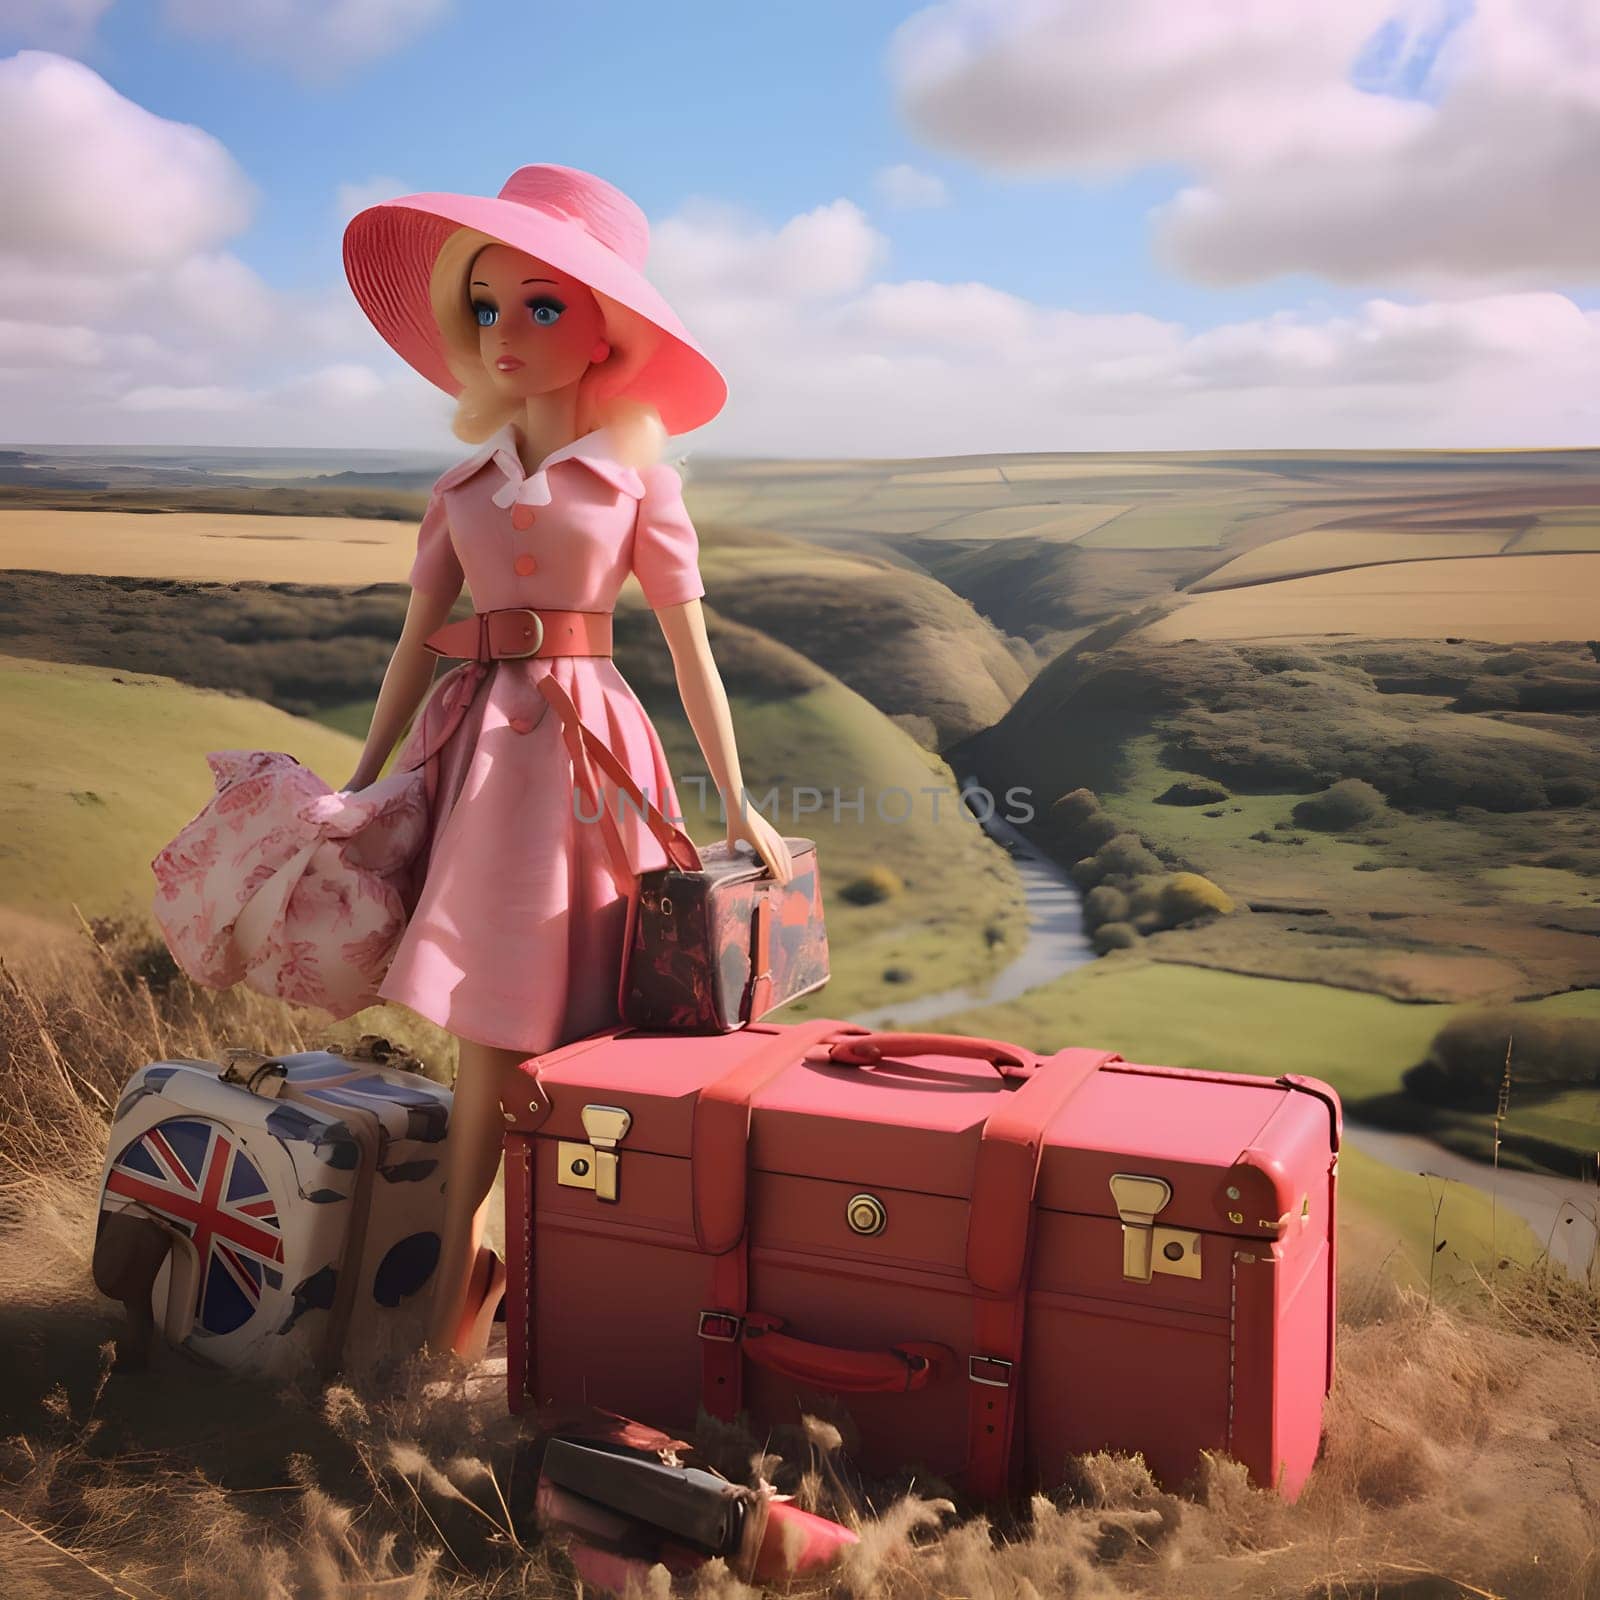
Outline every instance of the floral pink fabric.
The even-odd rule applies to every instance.
[[[217,784],[214,797],[151,862],[158,883],[153,909],[174,957],[195,983],[222,989],[241,982],[263,993],[323,1009],[340,1019],[377,1002],[377,992],[416,896],[416,861],[427,839],[428,809],[421,770],[398,772],[357,793],[337,792],[288,753],[224,749],[206,756]]]

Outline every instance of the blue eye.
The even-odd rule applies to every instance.
[[[474,300],[471,305],[479,327],[492,327],[498,318],[498,312],[495,307],[481,300]]]
[[[557,321],[567,307],[554,297],[542,296],[526,302],[535,323],[542,326],[551,326]]]

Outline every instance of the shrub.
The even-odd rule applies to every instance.
[[[1512,1092],[1545,1097],[1570,1088],[1600,1086],[1600,1019],[1581,1017],[1542,1017],[1512,1006],[1478,1008],[1453,1017],[1436,1033],[1425,1059],[1401,1076],[1405,1092],[1428,1103],[1487,1114],[1494,1112],[1506,1067],[1508,1040],[1511,1048]]]
[[[1385,813],[1387,804],[1381,792],[1365,780],[1352,778],[1339,781],[1321,793],[1297,804],[1290,813],[1295,823],[1325,831],[1338,831],[1369,824]]]
[[[1097,850],[1116,836],[1119,830],[1115,821],[1105,811],[1099,811],[1084,821],[1079,830],[1078,838],[1081,842],[1079,847],[1088,851]]]
[[[1147,912],[1159,912],[1164,876],[1151,876],[1138,878],[1129,890],[1129,909],[1135,918]]]
[[[1500,676],[1537,669],[1539,662],[1535,657],[1525,652],[1509,651],[1503,654],[1491,656],[1484,661],[1482,669],[1485,673]]]
[[[1073,828],[1101,810],[1098,799],[1091,790],[1081,787],[1058,797],[1050,806],[1049,815],[1055,824],[1063,828]]]
[[[1131,948],[1138,943],[1138,934],[1126,921],[1107,922],[1096,929],[1092,937],[1093,947],[1098,955],[1104,955],[1115,949]]]
[[[1101,878],[1111,877],[1136,878],[1144,874],[1161,872],[1164,864],[1148,849],[1136,833],[1120,833],[1100,846],[1094,857],[1101,864]]]
[[[1084,917],[1087,926],[1092,929],[1101,925],[1125,921],[1129,914],[1130,908],[1128,896],[1112,885],[1102,884],[1090,890],[1084,901]]]
[[[879,903],[903,892],[904,885],[899,875],[887,866],[877,865],[846,883],[838,892],[840,897],[852,904],[863,905]]]
[[[1166,880],[1161,892],[1160,911],[1165,923],[1174,927],[1210,914],[1229,914],[1235,909],[1233,901],[1222,889],[1202,875],[1184,872],[1175,874]]]
[[[1080,856],[1091,853],[1116,835],[1117,825],[1101,808],[1093,792],[1083,787],[1060,796],[1047,811],[1050,830],[1066,849]]]
[[[1547,782],[1545,786],[1545,795],[1550,805],[1559,807],[1584,805],[1594,798],[1598,790],[1595,784],[1585,779],[1568,777]]]
[[[1155,799],[1155,803],[1176,806],[1198,806],[1218,803],[1231,798],[1229,790],[1210,780],[1189,778],[1174,783]]]
[[[1103,868],[1097,857],[1085,857],[1074,863],[1070,870],[1070,874],[1080,889],[1087,890],[1098,884],[1103,874]]]

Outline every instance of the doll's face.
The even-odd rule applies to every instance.
[[[592,364],[597,342],[606,337],[602,310],[587,286],[538,258],[499,243],[480,250],[469,273],[469,300],[478,323],[479,351],[485,368],[498,389],[510,396],[527,397],[571,386]]]

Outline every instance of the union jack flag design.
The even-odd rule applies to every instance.
[[[193,1240],[199,1264],[200,1299],[195,1322],[211,1334],[228,1334],[244,1326],[259,1309],[264,1285],[276,1289],[281,1285],[284,1250],[278,1206],[258,1168],[244,1152],[232,1131],[213,1121],[193,1116],[164,1120],[130,1143],[110,1166],[105,1186],[107,1192],[139,1203],[170,1221]]]

